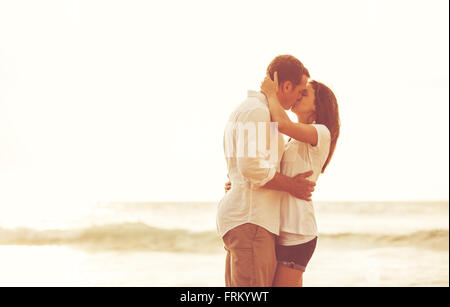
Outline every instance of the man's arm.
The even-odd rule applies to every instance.
[[[301,178],[306,178],[312,174],[312,171],[306,173],[300,174],[295,177],[289,177],[284,175],[280,173],[276,173],[272,180],[267,183],[262,188],[284,191],[289,193],[293,195],[294,197],[308,201],[312,200],[311,199],[311,194],[314,190],[315,183]],[[231,188],[231,183],[229,180],[225,185],[225,192],[228,192]]]
[[[252,144],[257,153],[256,156],[245,155],[237,158],[237,167],[242,176],[247,179],[253,189],[261,188],[262,187],[281,191],[285,191],[297,198],[309,201],[315,185],[316,184],[304,178],[311,176],[312,172],[301,174],[294,177],[289,177],[276,172],[276,162],[270,162],[270,156],[267,156],[263,153],[259,152],[260,146],[258,146],[262,138],[266,138],[266,144],[270,144],[269,131],[267,129],[265,135],[259,135],[259,130],[254,133],[248,133],[248,138],[245,138],[245,134],[238,133],[238,144],[244,148],[248,148],[248,144]],[[249,112],[245,122],[253,124],[256,130],[258,123],[270,123],[270,114],[267,109],[261,108],[257,108]]]
[[[268,108],[259,107],[251,110],[245,116],[242,121],[236,125],[237,129],[235,130],[236,142],[237,168],[239,172],[247,181],[253,190],[263,186],[273,178],[277,170],[278,159],[270,156],[271,151],[266,147],[270,144],[270,114]],[[264,129],[260,130],[260,124]]]
[[[315,183],[306,179],[314,173],[311,171],[303,173],[293,177],[286,176],[280,173],[276,173],[274,177],[262,187],[275,190],[284,191],[289,193],[295,197],[304,200],[309,201],[311,200],[312,192],[314,191]]]

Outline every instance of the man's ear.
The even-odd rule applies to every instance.
[[[292,90],[293,86],[292,82],[290,81],[286,81],[280,86],[284,93],[285,92],[290,92]]]

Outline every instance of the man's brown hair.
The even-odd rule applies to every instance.
[[[274,79],[274,72],[277,71],[279,84],[281,84],[286,81],[291,81],[294,87],[300,84],[304,74],[309,78],[310,76],[309,72],[304,66],[298,59],[291,55],[279,55],[272,60],[267,69],[267,73],[273,81]]]

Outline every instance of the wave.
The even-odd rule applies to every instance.
[[[435,229],[433,230],[425,230],[404,234],[383,234],[347,233],[341,233],[320,235],[319,239],[331,244],[335,247],[341,246],[345,248],[351,247],[356,248],[367,248],[388,247],[392,247],[396,248],[401,247],[409,247],[421,249],[428,249],[444,251],[449,251],[449,230],[441,229]]]
[[[111,224],[75,230],[37,230],[25,228],[9,229],[0,228],[0,245],[71,245],[92,250],[116,250],[127,251],[140,250],[159,251],[204,253],[213,253],[223,251],[223,244],[215,231],[193,232],[182,229],[165,229],[153,227],[142,223],[124,223],[120,224]],[[320,234],[319,240],[323,246],[351,248],[403,247],[409,247],[439,250],[449,250],[449,231],[444,229],[420,231],[408,234],[380,234],[350,233]]]
[[[165,229],[152,227],[142,223],[124,223],[120,224],[111,224],[99,226],[95,226],[84,229],[74,230],[47,230],[41,231],[25,228],[12,229],[12,230],[0,228],[0,245],[74,245],[96,250],[108,249],[117,250],[145,250],[160,251],[183,252],[213,252],[218,250],[221,245],[215,232],[191,232],[186,230],[176,229]]]

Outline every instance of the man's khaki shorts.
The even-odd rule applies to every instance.
[[[264,228],[254,224],[247,223],[242,225],[238,226],[227,232],[223,238],[224,245],[227,252],[225,274],[226,287],[271,287],[276,270],[277,264],[275,248],[275,235]]]

